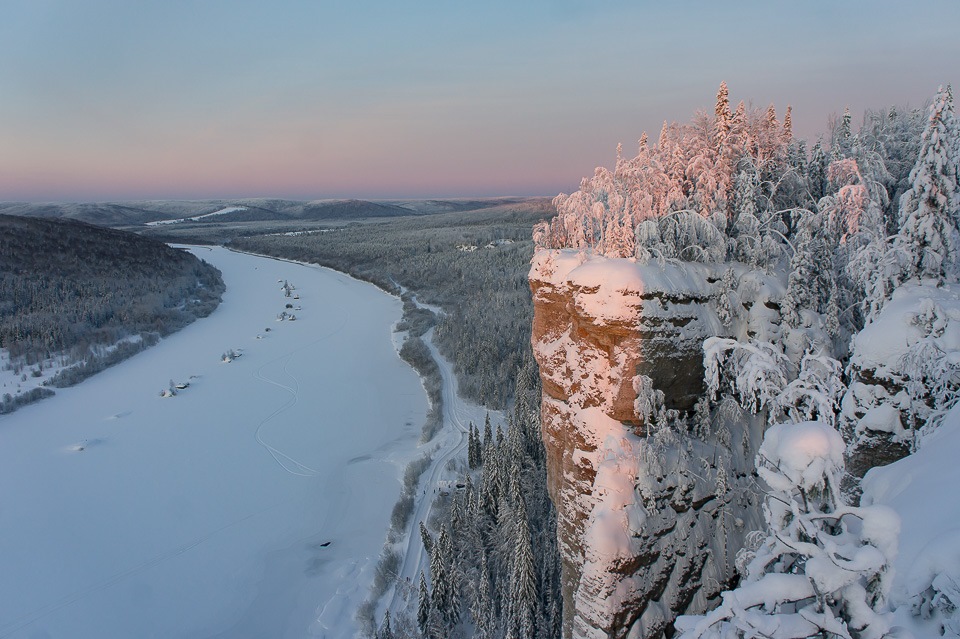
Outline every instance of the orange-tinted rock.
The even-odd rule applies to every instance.
[[[674,619],[670,607],[685,609],[697,591],[705,557],[660,542],[671,534],[684,540],[685,548],[707,545],[715,517],[704,487],[679,486],[666,480],[658,497],[666,513],[645,510],[638,495],[617,495],[612,512],[626,522],[632,517],[643,518],[645,529],[626,535],[626,545],[610,552],[590,546],[598,542],[588,532],[612,489],[596,485],[599,466],[613,457],[635,455],[647,444],[638,436],[646,430],[635,411],[634,377],[643,374],[653,379],[654,387],[665,392],[665,407],[688,412],[703,393],[702,341],[721,330],[710,307],[706,268],[639,265],[630,260],[601,258],[566,250],[538,252],[529,276],[534,301],[533,348],[543,383],[541,422],[547,457],[549,492],[558,512],[559,549],[561,554],[565,637],[624,637],[637,623],[641,636]],[[640,620],[650,601],[664,602],[663,624],[651,613]],[[700,520],[711,522],[706,531]]]

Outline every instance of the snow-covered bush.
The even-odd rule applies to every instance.
[[[723,593],[721,605],[706,615],[679,617],[676,623],[681,639],[744,637],[796,638],[831,635],[853,639],[871,639],[885,636],[891,627],[892,615],[884,610],[899,529],[899,517],[885,506],[853,507],[843,504],[838,486],[843,469],[844,441],[835,430],[823,422],[805,422],[797,424],[778,424],[768,429],[757,457],[757,471],[769,487],[764,512],[768,534],[745,565],[745,579],[739,588]]]
[[[841,362],[820,352],[816,354],[808,352],[802,358],[798,377],[790,382],[774,400],[775,414],[793,421],[807,421],[815,419],[834,426],[835,416],[839,410],[839,400],[847,388],[842,380]]]
[[[742,406],[756,413],[775,401],[787,385],[787,370],[790,364],[780,348],[768,342],[753,340],[742,342],[727,338],[711,337],[704,341],[704,359],[705,377],[709,393],[715,397],[724,383],[737,398]]]

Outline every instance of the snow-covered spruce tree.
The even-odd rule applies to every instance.
[[[384,619],[380,628],[376,634],[376,639],[394,639],[395,636],[391,627],[390,611],[388,609],[385,613]]]
[[[958,228],[958,214],[954,209],[958,202],[958,181],[955,156],[957,144],[950,136],[956,134],[956,126],[948,125],[954,118],[952,100],[949,92],[941,88],[931,106],[927,125],[922,135],[919,156],[910,176],[911,187],[900,199],[900,233],[893,244],[902,268],[902,282],[913,278],[933,278],[941,282],[956,275],[956,263],[960,240]]]
[[[837,120],[833,131],[831,149],[833,160],[841,160],[845,158],[850,157],[853,145],[852,122],[852,116],[847,106],[838,122]]]
[[[556,515],[546,491],[545,462],[537,405],[541,391],[533,357],[526,357],[516,377],[515,402],[505,434],[498,426],[495,436],[489,418],[485,420],[483,437],[475,430],[477,445],[482,447],[479,466],[462,477],[463,487],[437,499],[435,510],[445,521],[434,539],[424,526],[423,542],[432,546],[430,576],[434,591],[421,598],[421,632],[423,637],[473,637],[482,639],[508,636],[536,639],[558,639],[561,620],[560,568],[556,531]],[[460,614],[450,616],[451,602]]]
[[[535,568],[526,508],[522,494],[517,494],[515,545],[513,560],[513,569],[510,584],[510,616],[507,637],[520,639],[534,636],[537,607],[537,593]]]
[[[755,266],[761,259],[761,218],[762,218],[760,197],[760,175],[751,158],[747,156],[740,160],[734,180],[732,199],[734,215],[732,226],[728,231],[735,242],[734,259]]]
[[[423,637],[429,636],[430,608],[430,596],[423,571],[421,572],[419,580],[418,595],[417,624]]]
[[[470,614],[473,620],[475,630],[474,639],[487,639],[492,636],[491,632],[494,620],[493,597],[486,548],[480,547],[480,561],[477,574],[478,582],[475,589],[476,593],[470,608]]]
[[[828,163],[826,154],[823,148],[822,139],[818,139],[811,151],[811,155],[810,160],[807,166],[807,182],[812,201],[817,202],[826,195],[827,185],[827,179],[826,174]]]
[[[441,531],[431,554],[430,570],[432,586],[430,594],[430,600],[428,620],[428,632],[430,636],[436,638],[447,637],[460,620],[460,596],[457,590],[456,567],[452,565],[452,556],[453,552],[451,538],[445,526]]]
[[[802,328],[801,310],[807,309],[817,312],[825,311],[831,297],[836,296],[836,285],[832,268],[830,251],[823,235],[823,220],[821,214],[803,210],[800,214],[794,241],[795,251],[791,259],[787,290],[781,305],[783,318],[793,328]]]
[[[718,153],[722,153],[722,150],[726,144],[732,125],[732,114],[730,110],[729,93],[726,82],[721,82],[716,98],[714,134],[716,142],[716,148]]]
[[[763,512],[768,528],[766,538],[746,563],[746,574],[739,588],[723,593],[721,605],[706,615],[678,617],[676,624],[681,639],[712,638],[771,638],[842,637],[848,639],[872,639],[887,636],[893,618],[884,608],[899,531],[899,519],[893,511],[881,506],[855,507],[844,505],[838,490],[843,467],[844,442],[837,431],[822,422],[804,422],[797,424],[779,424],[768,429],[757,457],[758,472],[769,488]]]

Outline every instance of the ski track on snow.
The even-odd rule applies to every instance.
[[[278,416],[296,405],[299,400],[300,381],[289,370],[290,361],[296,354],[302,354],[312,347],[340,333],[348,321],[345,317],[336,329],[301,348],[282,355],[260,366],[254,374],[257,379],[282,389],[291,395],[290,399],[261,421],[255,432],[256,441],[269,453],[283,470],[292,475],[307,477],[320,475],[320,471],[310,467],[267,443],[263,438],[263,432],[265,427]],[[279,361],[283,361],[282,373],[293,381],[294,386],[288,386],[266,376],[264,372],[266,368],[275,364]],[[292,465],[291,469],[284,460]]]

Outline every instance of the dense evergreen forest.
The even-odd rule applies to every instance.
[[[0,214],[0,347],[7,353],[4,362],[8,370],[24,378],[40,378],[55,370],[54,374],[43,381],[45,385],[68,386],[136,352],[201,317],[209,315],[218,305],[225,287],[218,270],[186,252],[134,234],[65,219],[27,218]],[[18,397],[16,388],[6,388],[0,412],[10,411],[30,396]],[[32,397],[50,393],[46,388],[32,390]]]
[[[421,526],[421,538],[431,556],[429,573],[420,577],[416,626],[420,636],[433,638],[470,636],[478,638],[508,637],[559,638],[561,621],[560,570],[556,531],[556,515],[547,492],[546,462],[539,421],[540,384],[535,363],[528,355],[516,376],[515,402],[504,431],[488,422],[471,430],[468,451],[468,469],[458,482],[466,488],[441,497],[437,516],[429,526]],[[379,639],[391,633],[381,626]],[[393,637],[418,635],[396,632]]]
[[[532,312],[527,274],[533,250],[530,231],[535,223],[555,213],[546,200],[531,201],[475,211],[448,213],[299,234],[265,235],[233,239],[228,245],[241,250],[321,264],[374,283],[388,291],[399,292],[401,286],[415,293],[419,301],[442,308],[434,333],[441,352],[455,365],[462,395],[496,410],[506,407],[513,392],[513,379],[529,341]]]

